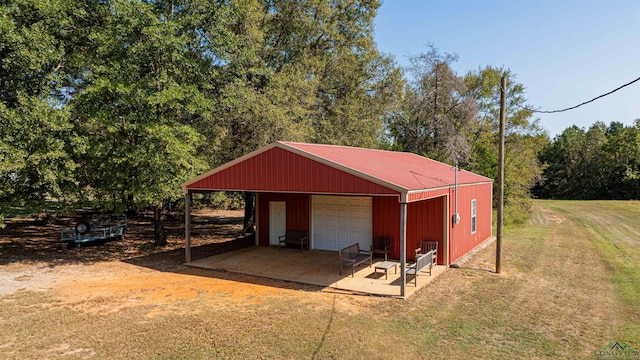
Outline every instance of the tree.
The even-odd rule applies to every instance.
[[[112,15],[94,39],[99,45],[89,60],[84,81],[75,91],[75,95],[69,104],[79,132],[87,141],[86,151],[78,158],[81,186],[87,195],[103,203],[125,203],[130,199],[134,202],[127,205],[153,209],[155,245],[166,245],[166,232],[163,226],[163,204],[181,197],[180,184],[205,168],[205,162],[197,153],[204,139],[192,125],[209,119],[213,102],[207,96],[208,82],[211,71],[207,58],[193,48],[193,30],[189,8],[171,4],[122,1],[111,4],[110,11]]]
[[[432,45],[428,52],[412,58],[412,66],[413,80],[405,88],[404,97],[401,110],[393,114],[388,125],[390,133],[394,140],[394,147],[399,150],[413,152],[441,161],[452,163],[457,156],[466,164],[471,148],[469,139],[478,109],[475,99],[467,95],[468,91],[463,79],[455,74],[451,68],[451,64],[457,60],[457,56],[450,54],[439,54]]]
[[[476,99],[479,107],[478,115],[475,120],[469,169],[490,176],[497,173],[497,162],[494,156],[487,154],[497,154],[498,148],[500,80],[503,75],[507,78],[505,118],[505,177],[504,202],[507,222],[518,223],[526,220],[530,205],[531,188],[542,180],[543,165],[538,161],[538,155],[548,141],[547,136],[536,121],[532,119],[533,113],[526,104],[525,86],[515,81],[515,75],[509,70],[488,66],[466,74],[465,81],[469,90],[468,95]]]
[[[508,213],[508,221],[515,223],[524,221],[528,216],[530,193],[532,187],[541,180],[543,167],[538,160],[538,154],[549,140],[536,121],[531,119],[533,113],[526,105],[524,85],[515,82],[515,77],[510,71],[489,66],[468,73],[463,77],[456,76],[450,65],[457,60],[457,55],[439,53],[432,45],[429,51],[412,59],[413,80],[405,88],[402,107],[391,115],[387,125],[394,149],[414,152],[440,161],[452,163],[456,157],[463,168],[496,179],[498,171],[498,148],[500,79],[503,74],[507,77],[505,149],[505,208]]]
[[[326,0],[304,2],[289,0],[285,1],[248,1],[229,4],[227,8],[230,15],[225,48],[211,50],[221,62],[218,68],[220,76],[214,80],[222,101],[216,112],[215,118],[225,119],[225,127],[221,143],[214,145],[217,151],[211,151],[212,156],[223,153],[212,161],[219,164],[277,140],[303,141],[373,147],[378,147],[384,129],[383,122],[389,108],[393,107],[400,89],[401,73],[391,58],[378,52],[373,41],[373,22],[379,1],[350,1],[338,2]]]
[[[604,191],[607,181],[605,173],[601,171],[601,165],[604,158],[603,147],[607,141],[606,136],[606,125],[601,122],[597,122],[584,133],[583,141],[579,148],[572,151],[578,151],[581,157],[581,163],[573,170],[578,181],[574,184],[573,198],[588,199],[596,199]]]
[[[544,174],[546,181],[535,189],[536,195],[547,198],[586,199],[636,199],[640,198],[638,191],[640,187],[640,143],[638,139],[640,131],[638,125],[627,127],[618,122],[613,122],[607,127],[603,122],[597,122],[586,131],[575,126],[566,129],[549,144],[541,154],[539,159],[549,164]]]
[[[76,185],[74,155],[83,149],[84,141],[75,132],[66,101],[71,94],[68,86],[81,69],[74,67],[72,59],[79,57],[85,52],[90,41],[85,25],[100,17],[100,6],[92,2],[77,3],[73,1],[55,0],[37,2],[22,0],[3,2],[0,7],[0,225],[2,214],[8,206],[15,204],[41,206],[47,198],[68,197]]]
[[[373,22],[379,1],[274,1],[244,0],[235,2],[195,0],[123,1],[18,0],[2,6],[0,18],[0,77],[1,121],[0,138],[0,214],[8,204],[25,199],[43,200],[52,197],[86,199],[115,211],[130,207],[154,208],[157,245],[166,242],[162,225],[162,204],[180,197],[180,183],[206,167],[223,163],[276,140],[311,141],[377,147],[383,134],[383,120],[398,98],[402,75],[391,58],[378,52],[373,41]]]
[[[205,32],[212,40],[208,41],[210,51],[215,54],[217,77],[211,80],[215,83],[216,96],[220,101],[214,110],[214,119],[223,119],[223,128],[219,133],[218,141],[211,141],[208,151],[211,165],[219,165],[277,140],[302,141],[372,147],[379,147],[386,114],[394,105],[401,87],[401,73],[391,58],[378,53],[373,40],[373,19],[379,5],[379,1],[286,1],[242,1],[220,6],[227,13],[225,39],[217,39],[212,31]]]
[[[559,135],[545,148],[540,157],[542,162],[549,164],[544,173],[545,180],[544,183],[544,188],[536,191],[537,194],[542,196],[546,195],[551,197],[572,198],[576,196],[574,192],[578,187],[577,183],[582,177],[581,170],[584,163],[581,154],[585,134],[583,130],[574,125],[566,129]]]
[[[623,199],[625,200],[637,198],[638,184],[640,172],[638,166],[639,149],[638,136],[638,129],[631,126],[627,127],[623,124],[619,122],[612,122],[609,126],[606,133],[607,142],[604,146],[605,161],[603,163],[608,175],[607,198],[614,199]]]

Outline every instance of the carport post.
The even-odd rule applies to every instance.
[[[405,297],[406,279],[406,236],[407,202],[401,202],[400,207],[401,207],[400,218],[400,251],[401,281],[400,296],[404,298]]]
[[[187,190],[185,194],[185,257],[186,263],[191,262],[191,240],[190,236],[191,220],[191,215],[190,211],[192,194]]]

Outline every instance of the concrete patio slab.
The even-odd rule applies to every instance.
[[[314,285],[362,293],[385,296],[400,296],[400,269],[399,262],[396,271],[389,269],[386,280],[384,270],[375,271],[375,265],[383,262],[383,259],[374,259],[373,266],[363,265],[357,267],[353,278],[350,269],[346,270],[340,276],[337,252],[318,250],[302,251],[291,249],[279,249],[275,247],[254,246],[227,253],[217,255],[190,262],[185,265],[201,268],[221,270],[250,275]],[[406,287],[406,297],[410,296],[416,291],[425,286],[446,270],[446,266],[438,265],[433,268],[433,273],[430,277],[428,269],[418,276],[416,288],[413,276],[406,277],[409,281]]]

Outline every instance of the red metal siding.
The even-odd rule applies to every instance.
[[[491,236],[492,226],[491,220],[492,214],[492,183],[477,185],[459,187],[458,202],[458,212],[460,215],[460,223],[450,228],[450,263],[454,262]],[[476,199],[476,231],[473,235],[471,232],[471,200]],[[452,189],[450,199],[450,211],[452,215],[455,210],[455,197]]]
[[[422,240],[431,241],[437,241],[439,244],[439,249],[443,249],[444,243],[443,215],[444,197],[432,199],[408,204],[407,215],[407,237],[406,256],[409,261],[415,260],[415,249],[419,247]],[[373,197],[373,234],[374,238],[380,236],[387,236],[392,238],[392,249],[391,258],[400,259],[400,204],[397,199],[393,198],[379,197]],[[443,258],[443,251],[439,251],[438,258],[438,263],[444,263]]]
[[[420,241],[434,241],[438,242],[438,264],[444,263],[443,258],[444,235],[443,220],[443,215],[444,197],[441,197],[408,204],[407,215],[407,259],[413,261],[415,258],[415,249],[420,248]]]
[[[289,194],[267,193],[261,193],[258,197],[258,223],[259,245],[269,246],[269,202],[274,201],[282,201],[286,202],[286,227],[289,229],[309,231],[310,217],[309,219],[310,200],[310,196],[306,194]]]
[[[491,236],[492,192],[491,184],[468,186],[459,186],[458,208],[461,218],[460,223],[450,228],[449,251],[449,263],[454,262],[485,240]],[[407,210],[407,260],[414,260],[414,250],[418,247],[421,240],[438,241],[439,247],[438,264],[445,264],[444,253],[444,196],[431,199],[409,203]],[[258,199],[259,203],[258,226],[260,245],[269,245],[269,201],[285,201],[287,209],[287,228],[309,231],[310,217],[309,211],[310,201],[310,195],[303,194],[261,193]],[[373,237],[382,236],[388,236],[392,238],[392,258],[399,259],[400,255],[400,205],[396,197],[383,197],[372,197],[373,215]],[[471,234],[471,199],[476,199],[476,232]],[[449,208],[451,215],[454,211],[455,205],[454,191],[451,187]]]
[[[188,189],[233,190],[264,192],[322,193],[327,194],[346,194],[399,195],[397,191],[393,190],[372,182],[280,148],[275,147],[238,163],[188,185]]]
[[[372,222],[373,220],[372,232],[373,238],[380,237],[390,237],[392,240],[392,251],[391,258],[399,259],[400,221],[400,204],[397,198],[393,197],[372,197]]]

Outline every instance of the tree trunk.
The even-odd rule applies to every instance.
[[[245,209],[244,213],[243,228],[242,233],[245,234],[249,233],[250,235],[255,233],[254,223],[255,225],[255,193],[248,192],[244,192]]]
[[[162,201],[153,207],[153,213],[154,235],[154,245],[159,246],[164,246],[168,244],[167,239],[167,234],[163,222],[163,206]]]

